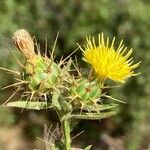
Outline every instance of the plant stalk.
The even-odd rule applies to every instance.
[[[64,135],[64,146],[65,150],[71,150],[71,143],[70,130],[70,118],[69,120],[66,116],[62,122],[63,131]]]

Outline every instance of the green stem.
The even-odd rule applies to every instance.
[[[62,122],[63,131],[64,135],[64,146],[65,150],[71,150],[71,144],[70,131],[70,120],[67,120],[69,119],[65,117],[63,121]]]

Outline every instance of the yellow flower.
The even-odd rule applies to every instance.
[[[103,33],[98,35],[98,42],[97,46],[94,37],[90,37],[90,36],[86,38],[86,44],[85,44],[83,49],[79,46],[82,51],[84,56],[83,59],[83,60],[92,65],[92,67],[94,70],[97,76],[101,81],[105,81],[108,78],[114,81],[119,82],[125,82],[125,78],[126,79],[129,77],[137,75],[138,74],[135,74],[133,70],[139,66],[140,62],[135,64],[133,64],[133,60],[132,56],[130,59],[130,57],[133,51],[132,49],[128,50],[127,49],[123,43],[123,41],[121,41],[117,49],[114,48],[115,36],[113,39],[110,45],[109,38],[104,38]]]

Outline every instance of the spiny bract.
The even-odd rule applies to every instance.
[[[25,69],[23,73],[23,76],[24,80],[28,81],[28,88],[31,90],[36,91],[36,90],[40,92],[45,92],[52,88],[55,85],[60,81],[60,78],[61,70],[58,65],[51,60],[47,58],[39,56],[36,56],[32,61],[28,61],[28,59],[25,66]]]
[[[75,79],[70,88],[70,96],[72,100],[73,98],[73,102],[78,105],[79,104],[86,105],[95,103],[99,100],[101,95],[101,91],[99,86],[96,81],[89,81],[89,80],[85,78],[80,78],[82,79]]]

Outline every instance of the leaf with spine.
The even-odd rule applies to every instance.
[[[59,103],[61,107],[61,109],[68,112],[72,111],[72,107],[71,103],[69,103],[63,99],[59,99]]]
[[[118,110],[113,110],[108,112],[94,113],[87,113],[73,114],[69,117],[79,119],[90,120],[97,120],[106,118],[116,115],[118,112]]]
[[[51,147],[51,150],[61,150],[61,149],[55,146]]]
[[[37,102],[23,101],[13,101],[15,102],[10,102],[3,106],[6,107],[14,107],[27,109],[38,110],[52,108],[51,104],[46,102]]]
[[[85,148],[82,150],[90,150],[92,146],[93,145],[90,145]]]
[[[113,103],[111,104],[103,104],[89,105],[84,105],[82,109],[83,110],[90,111],[88,112],[93,112],[104,111],[117,108],[118,106],[118,104]]]
[[[53,92],[52,99],[52,106],[56,107],[58,110],[61,110],[61,107],[59,103],[60,92],[61,91],[57,90]]]

